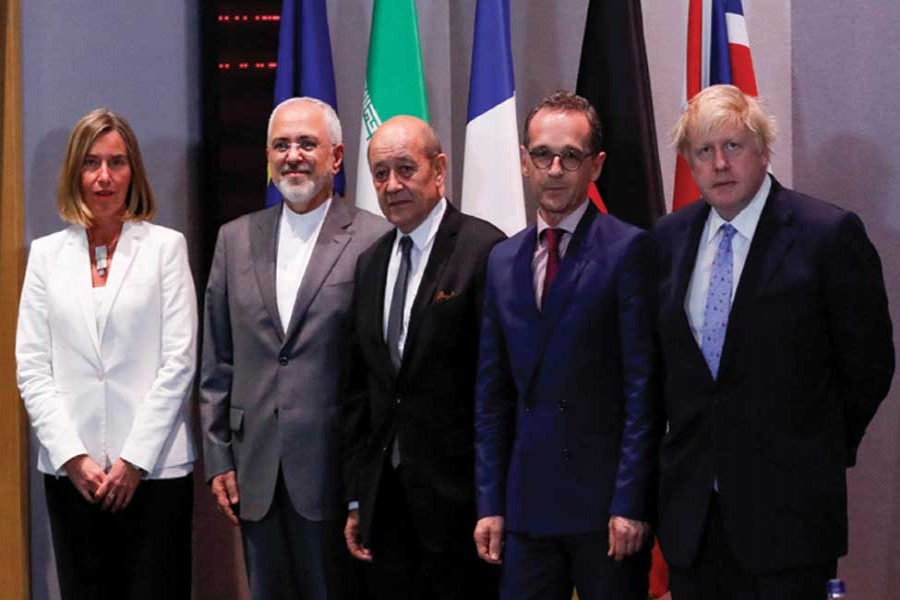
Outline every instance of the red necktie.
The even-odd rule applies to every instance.
[[[541,299],[542,307],[545,303],[550,289],[558,271],[560,258],[559,253],[559,246],[564,230],[560,229],[547,229],[543,232],[547,247],[547,258],[546,271]]]

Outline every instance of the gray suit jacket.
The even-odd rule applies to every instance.
[[[390,228],[385,220],[334,200],[329,208],[297,296],[290,324],[281,324],[276,302],[275,282],[277,234],[281,206],[271,207],[236,219],[220,228],[206,291],[200,391],[200,405],[206,478],[235,468],[240,492],[239,518],[257,521],[269,511],[280,465],[292,504],[305,519],[318,520],[338,518],[347,513],[340,494],[341,468],[338,392],[345,370],[347,316],[358,255]]]

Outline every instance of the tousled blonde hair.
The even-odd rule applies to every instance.
[[[57,207],[60,217],[67,222],[89,228],[93,222],[93,215],[82,197],[82,174],[84,159],[99,138],[112,131],[118,132],[124,142],[131,171],[131,181],[126,199],[126,205],[123,220],[137,221],[150,220],[156,214],[156,202],[145,171],[137,139],[131,127],[125,119],[106,108],[97,108],[80,119],[69,136],[65,157],[59,178],[57,190]]]
[[[731,126],[744,128],[754,134],[758,152],[770,154],[776,135],[776,128],[774,120],[767,112],[763,103],[760,99],[745,94],[736,86],[720,84],[707,87],[693,97],[673,128],[671,133],[674,145],[680,154],[687,156],[692,139],[703,137],[718,129]]]

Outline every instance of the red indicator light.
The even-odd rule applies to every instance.
[[[217,22],[247,22],[251,20],[249,15],[217,15]],[[280,15],[274,14],[276,15],[253,15],[253,21],[272,22],[276,22],[280,21]]]

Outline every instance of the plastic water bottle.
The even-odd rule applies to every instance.
[[[842,579],[832,579],[827,582],[826,588],[827,590],[827,600],[848,600],[845,583]]]

